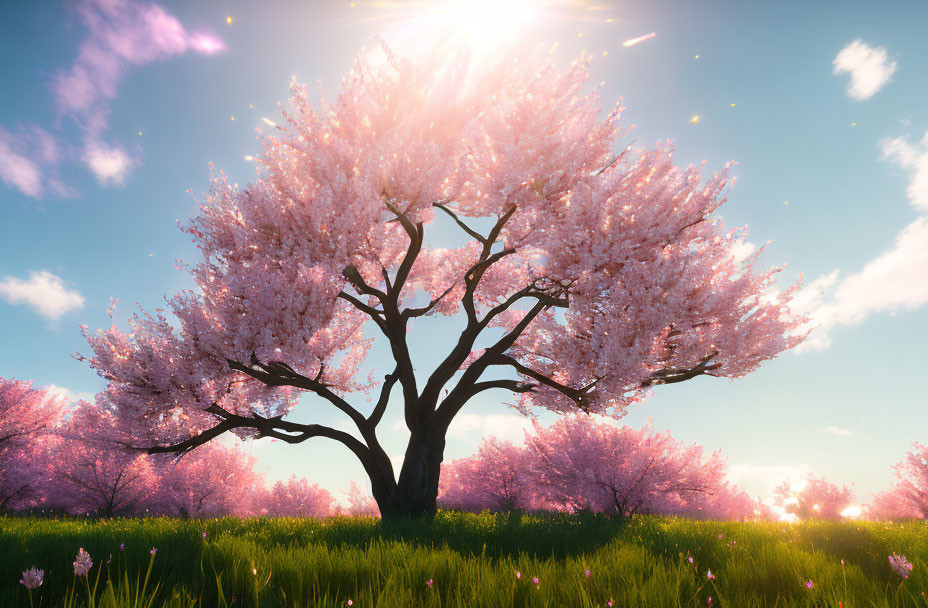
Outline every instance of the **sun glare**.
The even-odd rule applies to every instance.
[[[539,3],[528,0],[447,0],[446,16],[451,26],[468,38],[477,42],[493,42],[501,40],[529,22],[535,14],[533,7]]]

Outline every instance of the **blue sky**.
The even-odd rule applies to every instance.
[[[638,427],[651,417],[655,427],[727,455],[734,478],[754,494],[762,494],[771,481],[807,468],[842,484],[853,484],[860,502],[890,482],[891,467],[928,426],[922,382],[928,347],[919,337],[928,334],[928,144],[921,141],[928,128],[928,39],[924,34],[928,4],[917,2],[860,3],[576,2],[546,12],[529,23],[531,35],[565,65],[583,49],[595,55],[591,80],[606,82],[601,94],[606,107],[622,96],[631,139],[642,145],[672,138],[681,164],[705,161],[710,169],[736,158],[738,182],[722,212],[728,225],[747,225],[752,243],[773,242],[761,260],[770,265],[789,263],[782,283],[804,275],[808,310],[822,325],[804,352],[785,354],[739,382],[706,378],[659,389],[649,401],[633,407],[624,422]],[[136,301],[151,309],[191,282],[173,266],[175,258],[195,259],[195,248],[175,225],[196,211],[189,193],[207,189],[210,161],[242,185],[254,178],[254,166],[243,157],[259,151],[255,131],[264,116],[277,121],[292,76],[333,93],[361,47],[380,33],[389,43],[402,44],[405,20],[429,8],[401,2],[164,2],[121,0],[118,27],[131,29],[137,16],[157,14],[176,36],[131,48],[116,63],[92,63],[121,49],[91,16],[104,2],[6,4],[0,12],[0,82],[5,83],[0,128],[0,375],[60,386],[75,395],[92,394],[103,384],[70,353],[87,350],[77,326],[107,327],[109,298],[121,298],[116,320],[122,323]],[[364,473],[340,445],[322,441],[294,447],[262,442],[248,446],[272,480],[302,474],[337,492]],[[485,432],[517,437],[524,425],[496,393],[485,394],[452,429],[446,457],[467,456]],[[454,321],[435,321],[411,337],[423,365],[436,350],[424,337],[454,330]],[[387,451],[400,456],[406,439],[395,410],[382,425]],[[72,76],[92,90],[88,103],[60,84]],[[375,349],[369,362],[374,369],[392,370],[383,349]],[[630,47],[621,42],[653,32],[655,36]]]

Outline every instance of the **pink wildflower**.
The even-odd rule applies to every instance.
[[[91,557],[83,548],[80,547],[76,559],[73,563],[74,571],[75,576],[87,576],[93,564]]]
[[[31,569],[23,572],[22,574],[22,578],[19,582],[26,587],[26,589],[31,590],[39,587],[43,584],[44,570],[39,570],[33,565]]]
[[[891,567],[896,573],[904,579],[907,579],[914,566],[908,562],[904,555],[899,555],[894,552],[888,559]]]
[[[706,576],[707,580],[713,580],[717,577],[711,573],[711,570],[707,570],[707,572]]]

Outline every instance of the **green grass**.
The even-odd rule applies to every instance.
[[[326,520],[254,519],[182,520],[162,519],[70,520],[0,517],[0,607],[30,606],[28,593],[18,582],[21,572],[34,564],[45,571],[45,584],[32,595],[33,606],[94,606],[98,607],[185,606],[345,606],[350,598],[356,608],[428,607],[603,606],[612,598],[616,607],[705,606],[711,594],[713,607],[791,606],[865,607],[928,606],[928,527],[923,523],[806,523],[797,525],[721,522],[642,517],[625,523],[600,517],[475,515],[440,513],[432,525],[414,522],[384,527],[377,519],[337,518]],[[89,579],[75,580],[71,563],[81,546],[95,559]],[[887,555],[902,552],[915,567],[905,582],[889,568]],[[707,581],[707,568],[717,576]]]

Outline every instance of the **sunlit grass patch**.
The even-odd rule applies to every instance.
[[[173,519],[60,520],[2,517],[0,525],[0,606],[28,606],[29,597],[19,578],[33,564],[45,571],[43,584],[32,592],[35,605],[50,606],[338,606],[425,607],[588,606],[700,606],[748,606],[919,606],[928,606],[923,592],[928,588],[928,530],[923,523],[892,524],[811,522],[797,525],[700,521],[646,516],[624,521],[595,516],[475,515],[441,512],[430,526],[417,521],[386,525],[375,519],[337,518],[322,520],[268,519],[177,520]],[[74,575],[72,563],[79,547],[86,549],[95,561],[85,584]],[[903,553],[914,568],[905,580],[889,566],[888,555]]]

